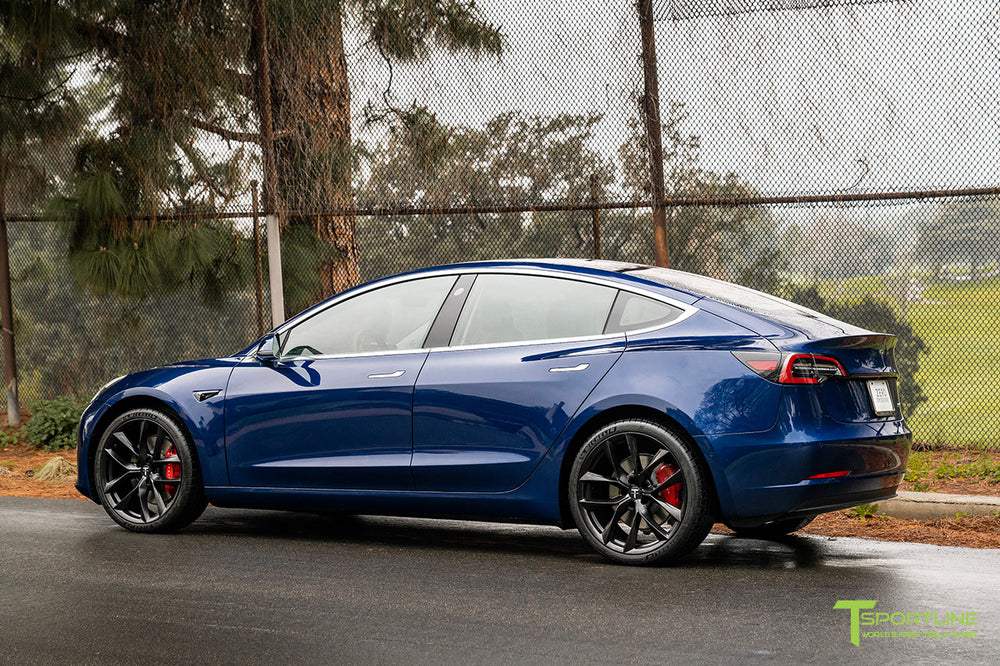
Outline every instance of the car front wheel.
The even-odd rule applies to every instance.
[[[137,532],[167,532],[182,528],[194,521],[205,509],[206,500],[195,450],[184,428],[164,412],[152,409],[133,409],[118,416],[103,433],[95,455],[95,488],[99,499],[109,516],[126,529]]]
[[[570,472],[568,494],[572,516],[583,538],[600,554],[612,561],[625,564],[648,564],[676,559],[694,549],[704,540],[713,523],[713,491],[707,468],[693,445],[658,423],[644,420],[623,420],[605,426],[592,435],[577,453]]]

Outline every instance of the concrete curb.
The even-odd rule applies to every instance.
[[[896,498],[878,501],[878,513],[898,518],[925,520],[932,520],[944,518],[955,518],[956,514],[963,513],[969,517],[992,516],[1000,512],[1000,497],[958,495],[938,493],[926,493],[899,491]]]

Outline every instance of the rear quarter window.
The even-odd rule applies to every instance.
[[[679,318],[684,313],[681,309],[660,301],[640,295],[622,291],[619,295],[611,312],[605,333],[612,333],[633,331],[665,325]]]

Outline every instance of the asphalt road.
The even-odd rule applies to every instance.
[[[630,568],[608,564],[588,550],[576,533],[547,528],[373,517],[341,518],[297,514],[209,509],[203,518],[182,533],[166,536],[135,536],[115,526],[97,506],[85,501],[0,498],[0,663],[594,663],[829,663],[835,660],[925,663],[997,663],[1000,656],[1000,551],[796,536],[781,543],[713,536],[682,564],[661,568]],[[850,610],[834,610],[837,600],[877,600],[875,612],[925,614],[909,626],[879,625],[879,631],[915,631],[917,637],[864,637],[857,648],[850,641]],[[976,625],[926,626],[928,615],[975,612]],[[976,637],[949,636],[949,631],[976,632]]]

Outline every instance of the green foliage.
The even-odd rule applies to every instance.
[[[218,261],[186,280],[180,280],[155,298],[123,299],[116,296],[98,296],[80,289],[69,269],[73,262],[67,255],[65,225],[54,223],[13,223],[9,228],[12,247],[30,251],[15,254],[12,285],[14,302],[19,304],[15,314],[21,398],[26,405],[34,400],[64,394],[89,395],[108,379],[136,370],[186,358],[203,358],[230,354],[246,346],[257,332],[252,284],[253,243],[237,229],[227,225],[208,228]],[[202,226],[185,225],[174,228],[171,233],[201,232]],[[216,280],[228,281],[225,290],[212,287]],[[179,276],[182,266],[173,266]]]
[[[72,21],[71,9],[64,3],[23,0],[1,0],[0,5],[0,208],[12,207],[20,211],[35,210],[38,202],[49,193],[54,176],[64,174],[69,168],[63,149],[67,140],[80,126],[82,115],[76,97],[65,85],[71,73],[66,57],[79,48],[77,37],[69,27]],[[7,211],[0,209],[0,216]]]
[[[218,249],[207,230],[196,233],[155,222],[167,213],[215,212],[244,205],[246,174],[259,168],[259,91],[254,84],[259,50],[250,15],[252,4],[215,0],[186,3],[113,0],[77,3],[0,0],[0,23],[6,60],[0,59],[0,92],[46,90],[65,69],[67,52],[85,54],[97,86],[73,91],[90,102],[90,128],[82,132],[78,114],[72,127],[67,113],[57,119],[51,99],[39,104],[49,111],[48,123],[37,109],[16,112],[18,123],[8,122],[6,101],[0,107],[0,175],[14,173],[3,161],[8,143],[19,156],[31,140],[65,146],[68,138],[76,137],[76,157],[71,176],[55,179],[43,168],[32,172],[41,185],[60,187],[53,208],[75,225],[70,244],[74,276],[94,294],[136,299],[168,293],[187,283],[201,283],[205,303],[218,305],[244,263]],[[504,46],[500,30],[487,22],[475,2],[460,0],[289,0],[268,3],[270,91],[278,178],[276,202],[291,223],[313,231],[328,247],[310,283],[297,263],[291,280],[292,302],[310,303],[326,289],[355,279],[349,266],[338,279],[330,279],[330,263],[354,260],[353,218],[348,215],[321,225],[294,212],[343,209],[352,203],[351,89],[344,45],[344,24],[369,34],[364,46],[374,46],[390,66],[425,59],[438,49],[475,58],[500,56]],[[393,132],[409,149],[415,165],[427,173],[448,149],[449,134],[426,107],[396,108],[389,88],[370,115],[393,119]],[[43,68],[21,55],[54,52]],[[65,109],[74,109],[64,87],[56,86]],[[296,235],[290,253],[308,244]],[[12,140],[3,136],[9,127],[20,128]],[[45,165],[43,150],[28,153]],[[205,224],[224,234],[226,225]]]
[[[982,459],[978,461],[958,462],[944,462],[934,470],[934,477],[940,479],[977,479],[996,484],[1000,484],[1000,464],[988,459]]]
[[[847,515],[852,516],[863,522],[875,516],[878,509],[878,504],[863,504],[852,508],[847,511]]]
[[[1000,463],[988,456],[978,456],[973,451],[946,455],[945,459],[935,462],[930,453],[914,452],[910,457],[904,480],[913,484],[916,491],[928,491],[931,480],[967,479],[1000,484]]]
[[[24,427],[28,436],[28,444],[45,451],[53,451],[76,447],[76,434],[79,421],[87,403],[70,396],[62,396],[51,400],[41,400],[30,404],[31,417]]]
[[[905,416],[910,417],[927,398],[917,378],[920,369],[921,357],[928,352],[928,346],[901,314],[886,302],[866,296],[859,300],[835,301],[825,299],[814,284],[808,287],[790,287],[784,295],[787,299],[835,318],[875,332],[886,333],[896,336],[895,361],[900,375],[897,386],[901,405]]]
[[[931,463],[928,455],[920,452],[915,452],[910,455],[908,462],[907,469],[904,475],[904,480],[908,482],[914,482],[927,477],[931,469]]]
[[[0,428],[0,449],[5,448],[8,446],[19,444],[25,435],[20,427]]]
[[[432,46],[439,46],[451,52],[465,52],[475,57],[482,55],[499,56],[503,48],[503,37],[497,28],[485,22],[475,3],[450,0],[360,0],[360,18],[368,26],[370,37],[384,56],[402,63],[428,57]]]

